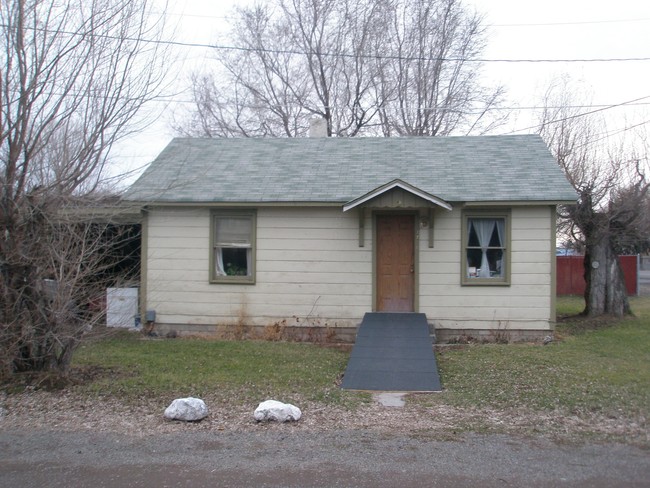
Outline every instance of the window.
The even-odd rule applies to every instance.
[[[254,265],[256,216],[254,212],[220,212],[212,213],[212,252],[210,261],[211,265],[211,281],[216,282],[245,283],[255,283]]]
[[[508,250],[509,234],[509,214],[482,214],[468,214],[464,215],[463,242],[463,250],[464,254],[462,272],[462,284],[509,284],[509,254]]]

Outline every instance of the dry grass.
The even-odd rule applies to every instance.
[[[444,391],[438,394],[409,396],[405,408],[386,408],[372,401],[369,394],[342,391],[338,386],[349,352],[312,345],[276,341],[148,340],[124,333],[90,342],[81,349],[74,360],[79,381],[58,392],[44,392],[28,382],[16,383],[0,399],[0,420],[7,425],[59,425],[67,428],[124,429],[131,432],[172,431],[187,429],[256,429],[251,413],[259,402],[271,398],[296,404],[304,411],[304,420],[295,425],[281,428],[320,430],[344,428],[367,428],[441,438],[467,431],[546,435],[569,441],[585,439],[614,440],[650,446],[648,419],[650,412],[650,298],[636,298],[631,301],[637,317],[617,321],[586,322],[567,318],[557,330],[562,339],[547,346],[535,344],[476,344],[461,346],[437,354]],[[170,424],[162,419],[162,412],[172,399],[181,396],[199,396],[208,403],[212,415],[199,425]],[[558,310],[567,316],[580,307],[578,299],[559,299]],[[269,329],[270,340],[280,338],[280,329]]]

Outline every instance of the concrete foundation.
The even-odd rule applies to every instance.
[[[255,340],[306,342],[328,344],[351,344],[355,342],[357,327],[338,327],[280,326],[276,324],[268,326],[222,325],[164,324],[154,324],[152,332],[161,337],[172,336],[186,337],[197,336],[219,339],[238,340],[248,339]],[[475,342],[488,343],[541,342],[548,336],[554,333],[550,330],[533,330],[511,329],[506,330],[470,329],[436,329],[430,324],[430,331],[437,344],[471,343]]]

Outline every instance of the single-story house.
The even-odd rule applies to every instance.
[[[555,278],[556,205],[576,202],[576,195],[539,135],[467,137],[235,139],[174,138],[123,197],[142,208],[141,309],[154,311],[158,330],[210,334],[236,325],[260,333],[272,326],[297,331],[324,327],[332,337],[351,339],[365,312],[375,311],[424,312],[439,342],[459,336],[487,337],[507,333],[513,340],[542,338],[553,328],[555,317]]]

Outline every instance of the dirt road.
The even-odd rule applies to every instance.
[[[501,435],[465,435],[452,441],[431,440],[423,436],[392,435],[368,430],[343,430],[336,432],[287,432],[280,428],[255,432],[184,432],[172,434],[130,435],[83,431],[60,431],[44,429],[3,429],[0,433],[0,487],[85,487],[102,488],[125,487],[389,487],[520,487],[650,487],[650,453],[646,450],[622,444],[556,444],[546,439],[532,439]]]

